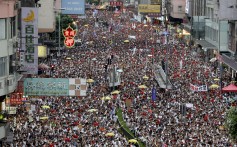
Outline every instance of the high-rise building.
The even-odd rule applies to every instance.
[[[1,43],[0,50],[0,111],[1,115],[3,114],[6,109],[5,108],[5,98],[16,89],[17,82],[19,78],[17,73],[16,72],[17,69],[15,60],[16,58],[16,52],[18,48],[18,13],[20,4],[18,1],[12,0],[4,1],[6,0],[0,0],[0,45]],[[0,139],[6,136],[6,125],[0,125]],[[1,120],[0,124],[1,123],[5,122],[2,120]]]

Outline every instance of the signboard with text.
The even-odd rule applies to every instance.
[[[22,21],[21,22],[21,29],[22,27],[21,34],[22,38],[21,39],[21,47],[20,58],[20,62],[22,66],[20,69],[21,71],[25,71],[24,74],[38,74],[38,46],[37,48],[38,42],[38,8],[28,7],[22,7],[21,16]]]
[[[63,35],[65,39],[64,40],[64,45],[68,48],[72,48],[75,44],[75,39],[74,38],[76,35],[77,30],[74,30],[70,25],[64,30],[63,28]]]
[[[86,80],[87,79],[79,79],[55,78],[26,78],[24,81],[24,95],[29,96],[86,96],[87,85]]]
[[[138,12],[141,13],[160,13],[160,5],[153,5],[143,4],[139,4],[138,7]]]
[[[111,1],[110,4],[110,6],[123,6],[123,2]]]
[[[62,0],[61,3],[61,7],[64,8],[66,9],[64,10],[62,10],[62,14],[85,14],[85,0]]]

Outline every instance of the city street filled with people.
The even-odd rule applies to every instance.
[[[115,111],[120,108],[123,114],[123,118],[127,125],[136,137],[135,139],[140,140],[148,147],[179,147],[183,146],[187,147],[222,146],[228,147],[233,146],[224,127],[226,112],[231,104],[228,100],[230,96],[228,93],[221,93],[219,88],[208,88],[213,84],[219,85],[220,81],[214,79],[220,78],[219,69],[214,67],[213,63],[209,61],[205,62],[203,55],[195,46],[188,46],[185,41],[176,34],[176,31],[168,29],[168,41],[164,35],[165,27],[162,23],[155,25],[148,21],[139,22],[135,20],[129,12],[121,13],[115,13],[108,11],[100,11],[95,15],[92,10],[86,10],[87,19],[78,19],[78,35],[82,45],[71,48],[62,50],[60,54],[56,52],[42,62],[49,66],[53,65],[55,69],[49,69],[41,75],[33,77],[46,77],[46,73],[50,72],[50,78],[78,78],[93,79],[94,82],[88,83],[87,96],[83,97],[46,96],[31,98],[18,107],[17,115],[11,117],[11,129],[14,134],[13,143],[5,143],[4,146],[21,147],[31,147],[35,146],[46,147],[113,147],[134,146],[138,144],[130,143],[126,137],[119,129],[118,118]],[[154,76],[153,64],[161,65],[163,62],[167,63],[168,76],[172,85],[172,89],[164,89],[160,87]],[[114,69],[120,71],[120,85],[113,87],[108,86],[110,81],[109,76]],[[222,77],[222,87],[229,85],[232,79],[229,73],[223,70]],[[208,91],[192,91],[189,84],[196,85],[207,85]],[[35,104],[35,110],[30,112],[27,108],[27,103]],[[156,88],[156,98],[152,100],[152,89]],[[110,94],[115,90],[119,90],[118,94]],[[185,110],[181,110],[181,106],[185,105]],[[102,99],[107,96],[109,99]],[[52,58],[57,60],[52,62]],[[173,27],[177,29],[178,25]]]

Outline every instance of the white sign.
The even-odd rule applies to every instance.
[[[22,18],[21,25],[21,29],[22,27],[21,34],[22,38],[21,39],[21,50],[20,59],[21,65],[23,65],[20,70],[22,71],[26,71],[25,74],[38,74],[38,8],[30,7],[22,7],[21,14],[21,20]]]

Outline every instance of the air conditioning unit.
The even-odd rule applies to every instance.
[[[17,43],[13,43],[13,48],[18,48],[18,43],[16,42]]]
[[[18,42],[19,40],[20,39],[16,36],[15,35],[12,39],[13,44]]]
[[[13,79],[7,79],[6,84],[8,86],[12,86],[13,84]]]

